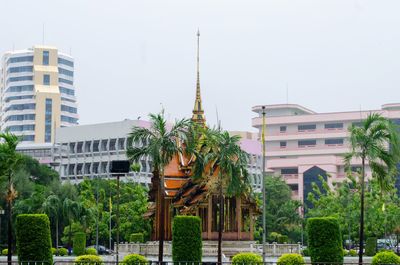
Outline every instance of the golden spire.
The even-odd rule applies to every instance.
[[[192,121],[193,121],[200,124],[205,125],[205,118],[204,111],[202,107],[201,95],[200,92],[200,82],[199,63],[199,47],[200,33],[198,29],[197,36],[197,73],[196,92],[196,97],[194,107],[192,113],[193,113],[192,117]]]

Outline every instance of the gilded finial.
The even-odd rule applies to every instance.
[[[196,96],[195,103],[193,111],[192,120],[197,123],[199,123],[205,125],[205,120],[204,111],[202,107],[201,95],[200,90],[200,82],[199,63],[199,53],[200,47],[199,49],[200,43],[200,32],[198,29],[197,34],[197,71],[196,90]]]

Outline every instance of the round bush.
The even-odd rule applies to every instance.
[[[254,253],[238,253],[240,254],[236,254],[232,259],[232,264],[238,264],[236,265],[245,264],[253,264],[262,263],[262,257]]]
[[[97,250],[94,248],[88,248],[85,250],[85,254],[90,255],[97,255]]]
[[[7,256],[8,254],[8,249],[6,248],[7,249],[3,249],[1,253],[3,256]]]
[[[308,245],[309,250],[312,263],[326,262],[339,263],[343,263],[343,257],[342,242],[339,223],[336,218],[328,217],[320,217],[316,218],[309,218],[307,221]]]
[[[358,255],[357,251],[353,249],[352,249],[348,251],[349,256],[353,256],[353,257]]]
[[[305,264],[304,258],[299,254],[284,254],[280,257],[279,258],[277,262],[277,265],[300,265]]]
[[[144,237],[143,233],[134,233],[130,235],[130,240],[128,240],[132,243],[143,243],[144,241]]]
[[[76,265],[102,265],[103,263],[102,258],[96,255],[82,255],[78,257],[74,261]]]
[[[372,265],[385,264],[400,264],[400,257],[395,254],[394,252],[388,251],[384,251],[377,253],[372,259]]]
[[[65,248],[59,248],[58,253],[59,256],[64,256],[68,255],[68,250]]]
[[[126,256],[125,256],[122,262],[125,265],[135,265],[143,263],[143,264],[148,263],[148,261],[145,257],[138,254],[131,254]]]
[[[53,255],[57,255],[57,249],[52,247],[51,250],[51,251]]]

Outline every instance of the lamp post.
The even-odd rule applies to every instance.
[[[5,213],[5,212],[2,208],[0,211],[0,237],[1,237],[1,219],[2,215],[6,214]],[[1,238],[0,238],[0,242],[1,242]]]
[[[262,223],[263,227],[262,248],[262,252],[263,262],[265,265],[266,259],[265,247],[266,241],[266,212],[266,200],[265,179],[265,129],[265,114],[266,116],[265,110],[265,106],[262,106],[262,137],[261,135],[262,141],[262,192],[263,208],[262,219],[263,217]]]

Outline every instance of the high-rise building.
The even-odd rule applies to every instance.
[[[74,61],[72,57],[66,54],[59,52],[57,48],[48,46],[34,46],[33,48],[22,50],[6,52],[3,56],[1,62],[0,89],[0,127],[1,131],[9,130],[11,132],[22,137],[22,142],[33,143],[50,143],[54,141],[55,135],[55,128],[60,127],[65,127],[78,124],[77,104],[75,95],[74,80]]]
[[[266,121],[265,133],[266,145],[266,169],[272,174],[281,175],[291,188],[293,197],[307,203],[308,193],[312,191],[312,182],[321,185],[319,175],[330,183],[343,181],[346,175],[344,166],[343,155],[350,151],[348,127],[353,124],[359,124],[371,113],[378,113],[400,125],[400,104],[384,104],[380,110],[351,111],[347,112],[318,113],[296,104],[279,104],[277,105],[265,105]],[[262,126],[262,106],[255,106],[252,110],[259,115],[254,118],[252,124],[261,134]],[[361,160],[352,160],[352,169],[357,172],[361,166]],[[367,164],[366,172],[367,177],[371,177],[371,171]],[[395,185],[400,189],[400,175]]]

